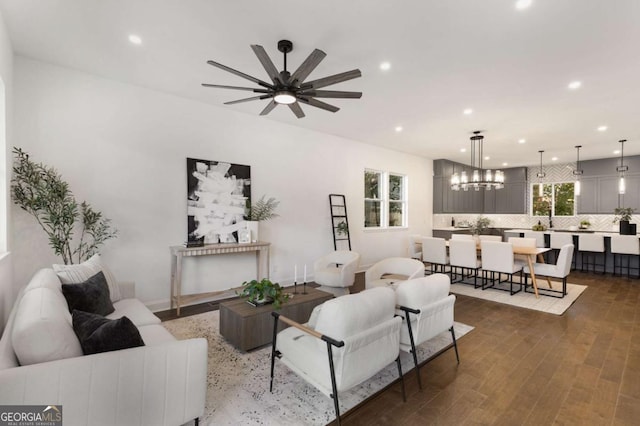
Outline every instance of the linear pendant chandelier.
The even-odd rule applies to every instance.
[[[616,170],[619,174],[618,192],[620,195],[624,195],[626,191],[625,174],[628,170],[628,166],[624,165],[624,143],[627,141],[623,139],[618,142],[621,144],[621,149],[620,166],[616,167]]]
[[[451,177],[451,189],[455,191],[463,190],[467,191],[471,188],[478,192],[482,187],[489,191],[493,188],[500,189],[504,187],[504,173],[497,169],[494,174],[490,169],[484,170],[482,166],[483,156],[483,141],[484,137],[480,131],[474,131],[473,135],[470,139],[471,143],[471,163],[472,175],[470,181],[465,170],[462,170],[460,174],[454,171]],[[476,162],[476,152],[478,157]]]

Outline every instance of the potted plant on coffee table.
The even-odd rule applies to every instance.
[[[242,290],[238,292],[238,295],[243,296],[248,296],[248,302],[254,306],[260,306],[266,304],[273,303],[275,310],[280,309],[282,303],[284,303],[289,299],[289,294],[283,292],[283,288],[277,283],[272,283],[269,279],[265,278],[259,281],[257,280],[247,281],[243,282],[242,286],[243,286]]]

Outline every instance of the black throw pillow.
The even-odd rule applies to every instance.
[[[72,323],[74,331],[80,342],[84,355],[118,350],[141,346],[145,345],[143,340],[137,328],[130,319],[125,316],[118,319],[112,320],[108,319],[96,314],[75,310],[72,313]]]
[[[93,313],[105,316],[111,313],[115,310],[111,301],[108,285],[102,270],[83,283],[75,284],[62,284],[62,291],[71,312],[75,309],[81,311]]]

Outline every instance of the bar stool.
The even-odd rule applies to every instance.
[[[606,273],[606,257],[604,240],[604,236],[601,234],[580,234],[578,238],[578,250],[581,254],[581,271],[584,271],[585,267],[588,273],[590,264],[593,268],[593,272],[596,273],[596,266],[603,266],[602,274]],[[603,263],[601,264],[596,263],[596,257],[600,252],[603,256]],[[590,258],[592,258],[594,262],[589,262]],[[586,255],[587,260],[585,263],[585,256]]]
[[[541,248],[542,248],[546,247],[545,240],[545,236],[544,232],[538,231],[527,231],[529,232],[524,232],[524,238],[534,238],[536,241],[536,247]]]
[[[636,255],[640,259],[640,243],[638,237],[633,235],[611,235],[611,252],[613,255],[613,275],[616,275],[616,261],[618,256],[621,256],[619,268],[622,276],[622,260],[625,256],[627,259],[627,277],[630,278],[630,269],[638,269],[638,278],[640,278],[640,260],[639,261],[639,266],[634,268],[631,267],[631,257]]]
[[[559,251],[565,245],[569,244],[573,244],[573,235],[569,233],[557,232],[550,232],[550,246],[551,250],[554,254],[554,263],[557,263]],[[575,268],[575,258],[572,257],[572,262],[571,269],[574,270]]]

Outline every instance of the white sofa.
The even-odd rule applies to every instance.
[[[62,405],[64,425],[180,425],[200,417],[204,411],[207,375],[207,341],[203,338],[178,341],[160,324],[160,320],[135,298],[134,283],[118,283],[122,299],[114,303],[115,312],[106,317],[112,319],[127,316],[137,327],[146,346],[84,356],[73,328],[67,303],[62,293],[60,280],[52,269],[39,270],[20,294],[12,310],[0,342],[0,405]]]

